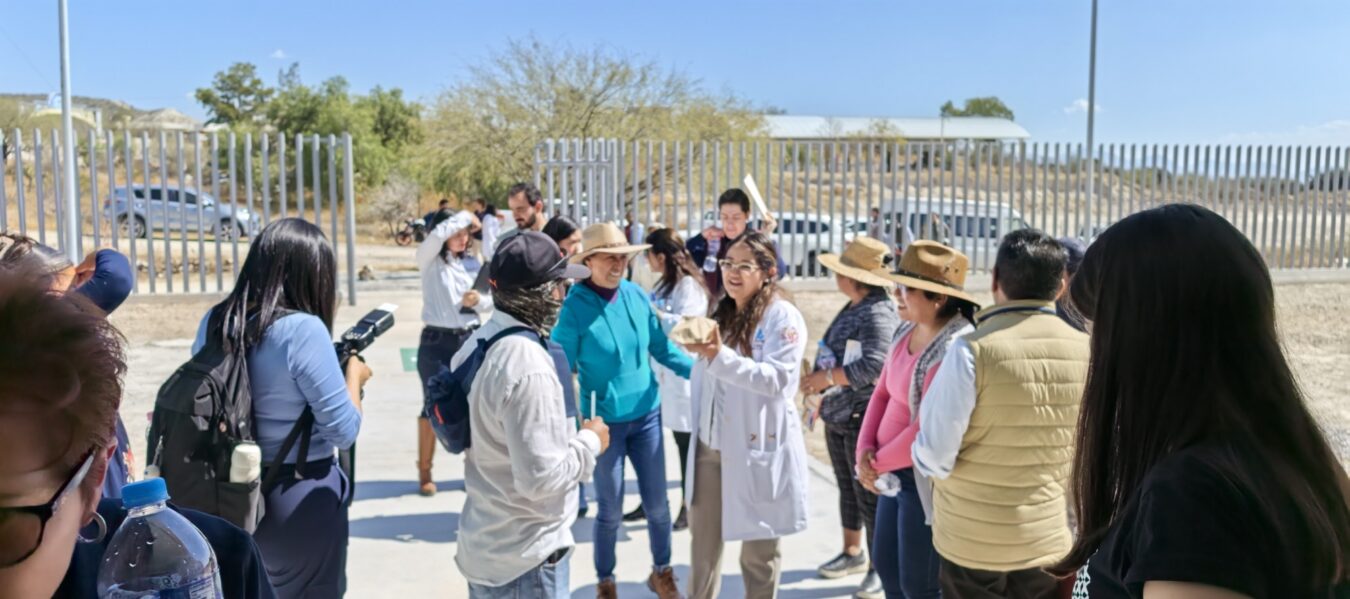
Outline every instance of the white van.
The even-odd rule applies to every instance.
[[[1008,204],[955,199],[924,198],[888,200],[880,205],[884,231],[894,231],[895,237],[887,242],[894,247],[903,245],[906,232],[898,227],[902,222],[915,239],[927,239],[937,241],[961,251],[969,257],[972,270],[992,270],[1001,238],[1009,232],[1029,227],[1021,214]]]

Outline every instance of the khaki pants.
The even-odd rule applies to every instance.
[[[688,517],[692,536],[691,583],[689,593],[689,599],[716,599],[719,593],[722,556],[723,552],[721,499],[722,483],[721,454],[696,440],[697,444],[695,460],[695,491],[689,506]],[[742,542],[740,565],[747,599],[774,599],[777,595],[782,560],[779,550],[779,539],[771,539]]]

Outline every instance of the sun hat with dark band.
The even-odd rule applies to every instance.
[[[632,245],[621,230],[612,223],[597,223],[583,229],[581,245],[582,251],[570,260],[575,264],[581,264],[588,258],[596,254],[611,254],[630,255],[651,248],[649,244]]]
[[[948,246],[930,240],[921,240],[914,242],[906,248],[899,263],[899,272],[893,273],[882,269],[872,271],[893,282],[910,288],[933,292],[974,302],[975,298],[964,290],[964,284],[969,268],[969,260],[966,255]]]
[[[885,269],[885,258],[889,251],[885,244],[875,239],[865,236],[858,236],[847,245],[841,255],[823,254],[816,258],[821,265],[836,273],[865,284],[889,288],[893,282],[873,272]]]

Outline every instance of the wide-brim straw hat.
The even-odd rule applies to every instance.
[[[973,303],[977,303],[974,297],[963,289],[969,267],[969,258],[959,251],[943,244],[928,240],[918,240],[906,248],[901,258],[898,273],[881,270],[873,273],[881,275],[893,282],[910,288],[928,291],[962,299]]]
[[[587,258],[597,254],[609,254],[632,255],[650,248],[649,244],[631,245],[622,230],[612,223],[605,223],[592,224],[583,230],[581,245],[582,251],[571,258],[572,263],[582,264]]]
[[[885,269],[885,258],[889,251],[886,245],[880,241],[866,236],[858,236],[847,245],[841,255],[827,253],[820,255],[817,259],[822,266],[836,273],[865,284],[881,287],[891,287],[892,281],[873,272]]]

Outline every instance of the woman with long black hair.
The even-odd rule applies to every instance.
[[[1052,570],[1061,575],[1078,574],[1073,597],[1114,598],[1340,597],[1350,590],[1350,482],[1307,407],[1280,344],[1275,319],[1274,290],[1261,254],[1221,216],[1198,206],[1170,205],[1133,215],[1112,226],[1090,246],[1069,291],[1073,303],[1087,320],[1091,338],[1091,362],[1079,418],[1073,480],[1079,535],[1069,555]]]
[[[372,371],[359,359],[349,360],[344,374],[332,345],[332,329],[336,305],[336,262],[332,246],[317,226],[293,217],[270,223],[253,243],[230,295],[203,318],[192,353],[196,354],[206,342],[209,328],[218,327],[219,337],[227,346],[240,340],[245,346],[257,439],[263,464],[272,464],[288,434],[308,412],[314,420],[307,455],[299,455],[303,441],[284,458],[276,485],[265,495],[265,515],[254,534],[278,597],[341,597],[348,536],[347,499],[351,485],[333,457],[338,449],[352,446],[362,423],[361,390]]]

